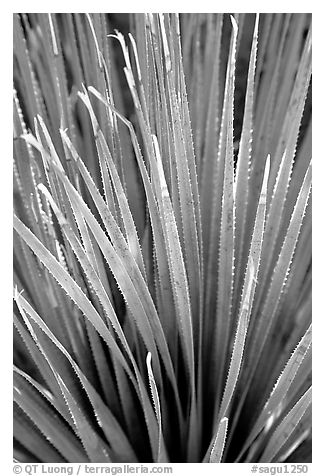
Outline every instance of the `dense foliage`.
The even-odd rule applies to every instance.
[[[311,121],[310,104],[311,54],[310,16],[306,14],[225,15],[221,14],[132,14],[123,17],[100,14],[22,14],[14,15],[14,458],[22,462],[253,462],[310,461],[311,421]],[[118,21],[123,32],[114,29]]]

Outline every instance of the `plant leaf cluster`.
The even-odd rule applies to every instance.
[[[14,456],[20,462],[211,462],[281,462],[310,453],[311,429],[311,138],[310,96],[311,66],[311,31],[309,14],[129,14],[127,35],[114,28],[112,17],[105,14],[14,14],[14,290]]]

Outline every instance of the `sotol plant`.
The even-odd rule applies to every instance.
[[[21,14],[14,17],[14,458],[22,462],[253,462],[310,461],[311,389],[311,221],[310,185],[311,125],[309,104],[311,67],[310,17],[306,14],[227,15],[215,14],[130,14],[127,28],[131,35],[114,32],[113,18],[103,14]],[[243,52],[251,51],[246,61]]]

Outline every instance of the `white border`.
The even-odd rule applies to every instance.
[[[274,1],[269,3],[232,1],[223,3],[207,2],[171,2],[167,0],[162,3],[120,1],[110,6],[110,2],[93,2],[89,5],[59,0],[52,4],[36,1],[30,2],[14,1],[2,6],[0,31],[1,39],[1,115],[1,180],[0,184],[1,240],[0,245],[1,267],[0,275],[1,305],[1,374],[1,411],[2,417],[0,461],[6,465],[0,470],[4,474],[12,474],[12,338],[12,305],[11,301],[12,289],[12,134],[12,13],[24,11],[44,11],[45,4],[48,10],[64,12],[85,11],[90,5],[91,11],[132,12],[158,11],[171,12],[205,12],[214,11],[255,12],[313,12],[313,109],[313,153],[314,157],[313,188],[313,250],[314,258],[313,287],[314,344],[313,357],[313,421],[314,425],[313,436],[313,464],[309,474],[325,474],[322,465],[324,450],[323,446],[325,414],[324,405],[324,341],[325,337],[324,326],[325,317],[324,304],[321,299],[324,294],[324,249],[325,237],[324,224],[325,158],[324,154],[325,144],[325,102],[324,51],[325,47],[324,30],[324,9],[320,6],[321,2]],[[233,465],[234,474],[245,474],[243,466]],[[173,474],[180,474],[179,470],[189,473],[189,465],[176,465],[180,468]],[[224,470],[218,469],[218,474],[230,474],[226,466]],[[205,467],[210,465],[204,465],[196,470],[210,472]]]

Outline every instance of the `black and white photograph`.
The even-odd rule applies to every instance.
[[[175,463],[246,463],[237,474],[309,473],[312,461],[312,202],[311,198],[312,116],[312,13],[213,12],[205,13],[110,13],[110,3],[104,13],[13,13],[12,103],[13,111],[13,290],[13,462],[15,474],[112,474],[147,473],[178,474]],[[211,8],[228,10],[226,3]],[[55,9],[55,3],[43,7]]]

